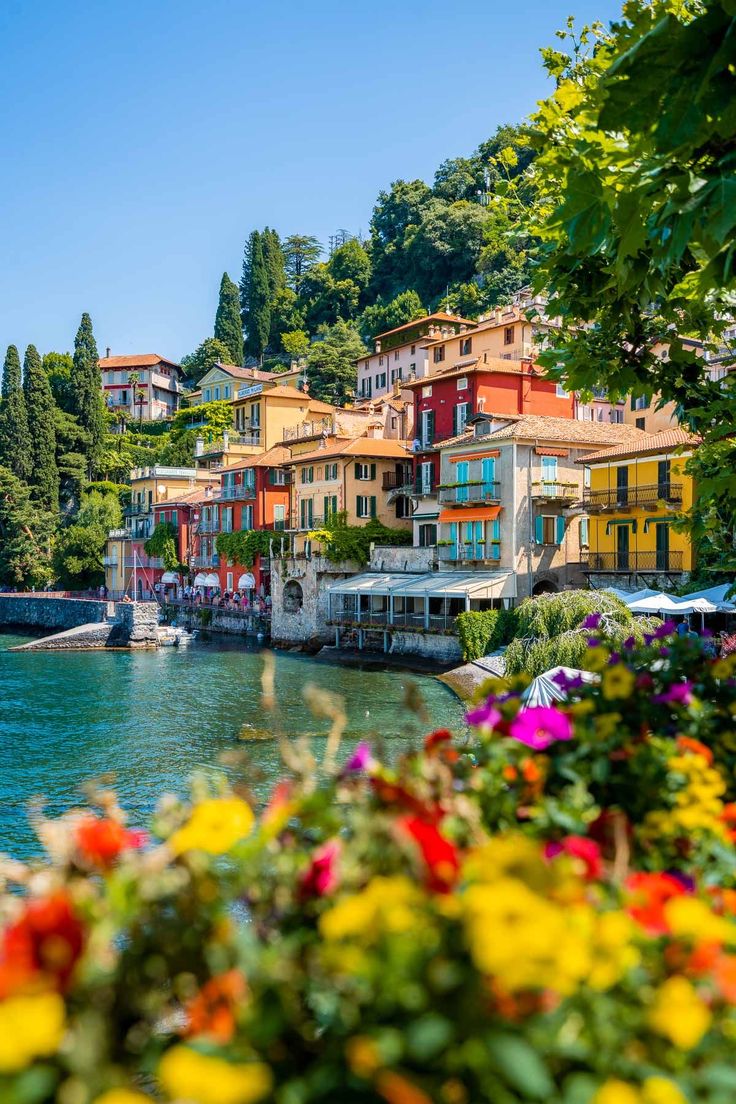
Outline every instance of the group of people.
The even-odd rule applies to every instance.
[[[265,615],[270,612],[271,604],[271,595],[261,596],[256,595],[252,592],[236,590],[223,592],[215,591],[210,597],[206,597],[202,587],[196,587],[188,585],[183,588],[182,596],[185,600],[199,606],[204,602],[218,608],[246,612],[251,612]]]

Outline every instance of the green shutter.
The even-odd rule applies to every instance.
[[[370,478],[371,480],[375,480],[376,476],[376,465],[375,463],[371,463],[370,468]]]
[[[543,543],[543,518],[539,515],[535,520],[535,535],[536,543],[541,544]]]
[[[371,518],[376,518],[377,514],[377,501],[376,496],[370,496],[370,514]]]
[[[556,544],[561,545],[564,539],[565,529],[565,521],[564,517],[560,516],[556,518]]]

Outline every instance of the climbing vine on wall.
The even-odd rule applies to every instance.
[[[186,566],[179,561],[177,546],[177,528],[170,522],[160,522],[155,528],[151,536],[144,544],[144,550],[149,557],[161,558],[166,570],[178,572],[186,570]]]
[[[219,555],[230,562],[239,564],[246,567],[252,567],[257,555],[269,556],[271,540],[279,549],[284,538],[284,533],[279,532],[255,530],[249,530],[219,534],[216,539],[216,547]]]
[[[376,519],[372,519],[363,526],[347,525],[347,513],[343,511],[337,513],[328,519],[324,527],[309,533],[309,537],[321,545],[326,558],[332,562],[351,561],[362,565],[369,561],[371,544],[394,546],[412,545],[412,534],[410,530],[396,529],[385,526]]]

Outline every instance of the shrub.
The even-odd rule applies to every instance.
[[[464,661],[468,662],[485,656],[511,641],[515,635],[517,621],[516,610],[502,608],[493,610],[464,612],[457,617],[456,624]]]

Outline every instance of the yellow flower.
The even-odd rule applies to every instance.
[[[665,919],[673,935],[680,938],[688,938],[699,941],[716,942],[734,942],[736,938],[736,927],[725,919],[714,914],[705,902],[693,897],[683,895],[670,899],[664,906]]]
[[[607,668],[603,673],[601,686],[603,695],[607,700],[624,699],[630,697],[635,685],[635,675],[626,665],[619,663]]]
[[[345,897],[320,917],[320,931],[326,940],[337,940],[354,937],[368,942],[384,933],[400,933],[416,930],[418,922],[418,908],[423,900],[419,890],[404,876],[383,877],[378,875],[359,893]]]
[[[592,946],[592,964],[588,977],[589,984],[595,989],[604,990],[612,986],[630,969],[637,965],[640,959],[639,951],[633,944],[634,925],[628,915],[622,912],[607,912],[597,917]]]
[[[610,657],[609,651],[600,645],[595,647],[589,647],[584,654],[583,660],[583,664],[586,670],[597,672],[602,672],[607,665]]]
[[[641,1104],[641,1099],[638,1091],[632,1086],[620,1080],[612,1079],[599,1088],[592,1099],[591,1104]]]
[[[166,1052],[159,1063],[158,1076],[165,1092],[172,1100],[192,1102],[196,1104],[253,1104],[271,1092],[273,1078],[270,1068],[264,1063],[258,1062],[234,1064],[220,1058],[202,1054],[187,1046],[177,1045]]]
[[[152,1098],[136,1091],[124,1088],[115,1088],[105,1092],[94,1100],[94,1104],[153,1104]]]
[[[43,993],[34,995],[12,997],[0,1002],[0,1073],[12,1073],[24,1069],[37,1057],[52,1055],[57,1049],[63,1036],[65,1024],[65,1007],[62,998],[57,993]]]
[[[655,1076],[646,1079],[642,1086],[642,1104],[688,1104],[687,1098],[675,1083],[667,1078]]]
[[[169,837],[169,846],[177,855],[189,850],[200,850],[213,854],[223,854],[230,850],[238,841],[249,834],[254,822],[254,816],[248,804],[240,798],[232,797],[206,800],[195,806],[188,822]]]
[[[674,976],[665,981],[657,992],[654,1005],[649,1014],[649,1022],[653,1029],[670,1040],[676,1047],[685,1050],[695,1047],[708,1029],[712,1018],[709,1010],[700,998],[691,983],[683,976]]]
[[[348,1065],[352,1072],[362,1079],[369,1079],[381,1065],[381,1056],[375,1041],[366,1035],[361,1036],[355,1036],[348,1040],[345,1047],[346,1056]]]

